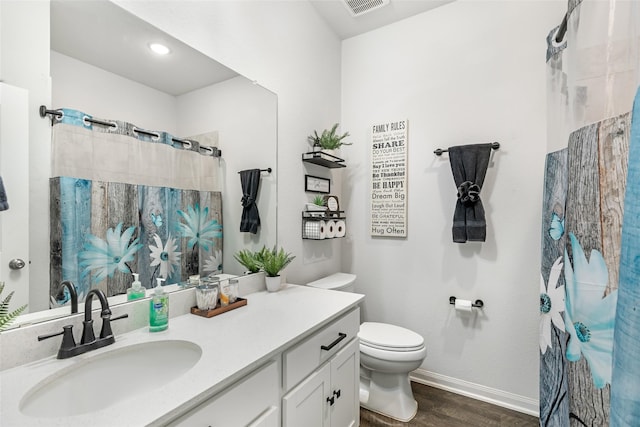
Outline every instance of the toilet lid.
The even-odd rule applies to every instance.
[[[361,344],[376,348],[387,350],[404,351],[410,351],[419,349],[424,346],[424,340],[422,336],[408,329],[393,325],[383,323],[371,322],[365,322],[360,325],[360,330],[358,334]]]

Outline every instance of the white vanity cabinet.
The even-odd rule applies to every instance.
[[[357,336],[359,325],[359,310],[355,309],[283,354],[285,395],[282,400],[282,426],[287,427],[353,427],[359,425],[359,343]]]
[[[214,396],[168,425],[172,427],[218,427],[242,426],[255,427],[278,427],[280,423],[279,397],[280,383],[279,367],[276,361],[271,362],[237,382],[224,391]]]

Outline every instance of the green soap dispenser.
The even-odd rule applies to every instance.
[[[131,273],[134,277],[134,281],[129,289],[127,289],[127,300],[134,300],[146,297],[146,289],[144,288],[139,280],[139,273]]]
[[[168,328],[169,313],[169,297],[162,287],[162,283],[165,279],[161,278],[157,278],[157,285],[155,288],[150,300],[150,332],[157,332],[165,330]]]

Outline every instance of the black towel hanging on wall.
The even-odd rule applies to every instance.
[[[240,231],[256,234],[260,225],[260,220],[259,213],[256,202],[260,181],[260,169],[251,169],[249,170],[244,170],[239,172],[243,194],[241,201],[243,208],[240,226]]]
[[[484,208],[480,199],[480,193],[488,167],[492,145],[491,143],[449,147],[448,150],[453,177],[458,191],[452,226],[453,241],[457,243],[464,243],[468,241],[477,241],[484,242],[486,237],[486,222]]]

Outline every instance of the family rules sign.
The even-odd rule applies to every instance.
[[[407,120],[398,120],[373,125],[371,135],[371,166],[370,171],[371,177],[370,200],[371,212],[371,236],[388,237],[407,237],[407,231],[407,130],[408,124]]]

